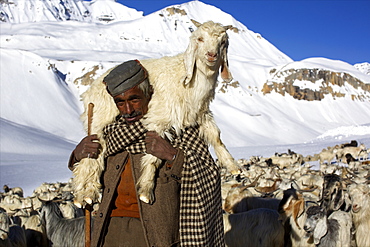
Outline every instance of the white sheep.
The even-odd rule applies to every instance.
[[[370,246],[370,236],[369,232],[370,226],[370,188],[368,184],[357,184],[353,183],[348,186],[348,190],[350,194],[352,202],[352,213],[353,223],[356,230],[355,235],[357,246]]]
[[[225,242],[228,247],[252,246],[259,247],[273,246],[276,247],[284,247],[284,228],[280,221],[278,220],[279,216],[278,212],[275,210],[264,208],[258,208],[260,209],[255,209],[245,212],[233,214],[223,214]]]
[[[214,98],[218,75],[221,68],[221,77],[226,81],[231,81],[232,77],[228,67],[228,59],[227,54],[228,42],[227,27],[211,21],[201,24],[194,22],[198,28],[191,35],[189,44],[185,52],[172,57],[164,57],[157,59],[140,60],[141,64],[148,70],[149,80],[153,87],[154,93],[150,102],[148,112],[144,117],[143,124],[149,130],[154,130],[162,136],[173,127],[179,135],[184,127],[199,124],[200,132],[205,141],[212,145],[219,160],[232,173],[239,173],[239,168],[220,138],[220,131],[215,122],[209,108],[210,102]],[[92,133],[97,133],[104,151],[105,144],[101,137],[102,127],[112,121],[119,113],[112,98],[106,91],[102,79],[111,71],[107,71],[104,75],[97,79],[82,96],[85,107],[82,117],[87,127],[87,107],[90,102],[94,103],[94,120],[91,126]],[[77,203],[81,203],[86,197],[93,201],[98,201],[100,188],[99,177],[104,168],[103,151],[96,160],[84,158],[74,170],[75,195]],[[143,167],[143,173],[138,182],[139,188],[138,192],[141,200],[150,203],[154,200],[153,190],[155,170],[160,161],[152,155],[145,155],[142,161]],[[84,160],[90,160],[88,165],[84,165]]]
[[[305,231],[310,235],[312,235],[316,246],[335,247],[346,247],[351,245],[351,236],[352,220],[350,214],[346,212],[342,211],[334,211],[328,218],[325,208],[318,206],[311,206],[306,210],[307,218],[304,225]]]

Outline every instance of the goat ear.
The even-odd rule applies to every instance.
[[[186,74],[183,80],[183,82],[185,86],[189,84],[192,79],[194,71],[195,63],[195,53],[197,49],[197,45],[196,40],[195,38],[190,38],[190,41],[188,46],[185,52],[184,53],[184,60],[185,70]]]
[[[297,219],[298,221],[298,217],[300,217],[303,213],[305,208],[305,204],[304,199],[300,198],[302,199],[297,200],[293,207],[293,217],[297,227],[300,229],[301,229],[299,225]]]
[[[350,210],[351,206],[352,206],[352,202],[348,193],[342,192],[344,193],[343,198],[344,211],[348,212],[346,211]]]
[[[313,237],[314,237],[314,241],[315,245],[317,245],[319,244],[321,239],[327,232],[327,223],[326,216],[318,221],[314,230]]]
[[[230,82],[233,78],[229,69],[228,62],[227,51],[227,47],[225,47],[222,52],[223,54],[223,60],[221,66],[221,78],[226,82]]]
[[[304,213],[305,209],[305,202],[303,198],[300,198],[299,201],[299,208],[298,206],[297,210],[298,208],[297,217],[299,217]]]
[[[289,197],[283,206],[283,210],[287,213],[287,212],[291,212],[292,211],[287,209],[290,209],[292,207],[291,203],[292,205],[293,196],[289,196]]]
[[[345,197],[344,199],[344,193],[342,189],[339,189],[339,191],[333,201],[334,205],[333,206],[334,210],[339,210],[339,208],[343,205]]]

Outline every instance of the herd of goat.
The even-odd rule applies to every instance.
[[[323,149],[319,154],[303,156],[290,150],[286,153],[278,153],[268,158],[257,156],[237,160],[243,172],[235,176],[222,169],[222,191],[225,240],[228,247],[253,246],[351,246],[366,247],[370,246],[370,180],[369,151],[363,144],[358,145],[356,140]],[[64,183],[44,183],[34,190],[32,196],[24,197],[21,187],[11,188],[4,184],[4,191],[0,193],[0,246],[84,246],[84,226],[85,222],[84,211],[74,205],[71,181]],[[317,161],[321,166],[317,169],[313,169],[310,163]]]

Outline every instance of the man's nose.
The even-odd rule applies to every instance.
[[[134,110],[134,109],[131,103],[129,102],[126,103],[124,109],[125,107],[126,114],[131,114]]]

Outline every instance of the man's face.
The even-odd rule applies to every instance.
[[[128,124],[131,124],[139,120],[147,113],[148,109],[149,98],[145,97],[144,93],[136,86],[125,92],[114,97],[113,98],[117,107],[121,114],[125,119]]]

